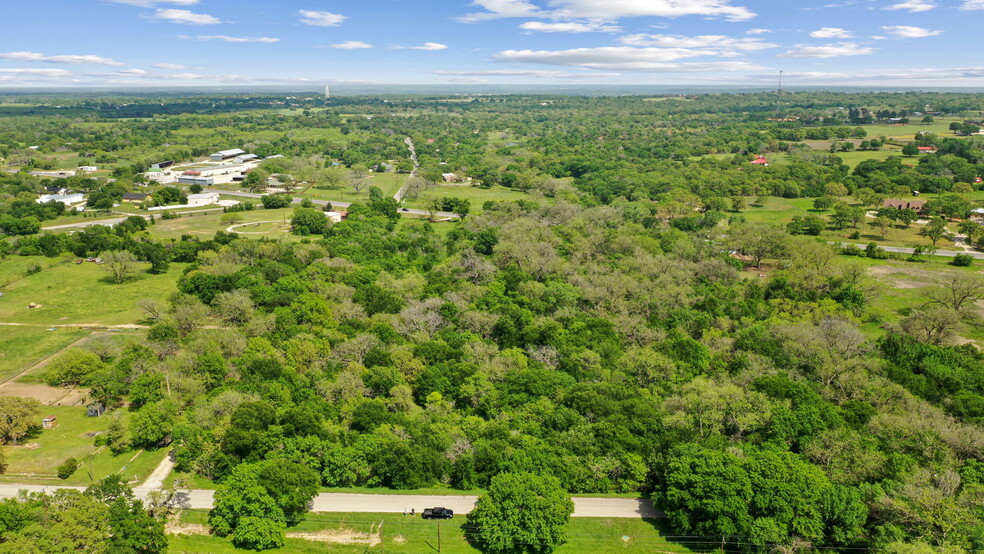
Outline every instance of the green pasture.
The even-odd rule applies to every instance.
[[[300,524],[289,530],[286,546],[269,552],[318,552],[363,553],[371,550],[399,553],[430,553],[438,551],[438,527],[440,527],[440,551],[450,553],[479,553],[467,540],[467,519],[463,517],[441,522],[424,520],[418,515],[358,513],[308,513]],[[712,551],[720,545],[720,538],[680,538],[679,542],[667,538],[665,524],[659,519],[572,518],[567,526],[568,542],[556,550],[558,554],[589,552],[603,554],[628,551],[649,552],[684,553],[698,551]],[[172,552],[236,552],[229,539],[202,535],[171,535],[168,549]],[[207,512],[187,510],[180,513],[180,523],[207,526]],[[317,534],[324,540],[316,541],[290,537],[295,533]]]
[[[154,451],[129,451],[115,456],[107,448],[94,446],[94,437],[86,436],[91,433],[104,432],[108,429],[110,418],[108,414],[100,417],[86,417],[86,407],[76,406],[44,406],[41,417],[56,415],[57,426],[51,429],[42,429],[34,436],[28,436],[21,440],[21,446],[6,446],[5,450],[9,464],[4,475],[0,477],[0,482],[25,482],[55,485],[86,486],[116,472],[125,476],[132,482],[142,482],[161,461],[166,453],[165,449]],[[56,476],[57,467],[72,456],[81,462],[79,469],[65,481]]]
[[[932,246],[932,241],[918,234],[923,225],[916,223],[905,229],[893,226],[886,231],[884,239],[880,236],[881,231],[868,225],[874,219],[867,216],[865,222],[859,224],[856,229],[851,227],[837,230],[826,227],[819,237],[832,241],[875,243],[884,246],[912,247],[917,245]],[[832,210],[821,212],[813,208],[813,198],[791,198],[767,197],[762,207],[752,205],[756,198],[750,197],[745,199],[748,207],[739,214],[750,222],[784,226],[791,221],[794,216],[816,215],[828,221]],[[936,245],[938,249],[953,248],[953,243],[941,239]],[[860,238],[851,240],[850,235],[856,230],[860,232]],[[845,197],[840,200],[856,205],[852,197]],[[957,225],[950,223],[950,231],[955,233]],[[984,193],[975,193],[983,197]]]
[[[436,185],[421,192],[416,199],[404,198],[404,205],[413,208],[427,209],[430,199],[439,199],[446,196],[470,200],[470,214],[477,214],[483,211],[482,205],[487,201],[506,201],[529,200],[533,199],[530,195],[524,192],[501,186],[495,186],[487,189],[475,186],[465,185]]]
[[[4,381],[33,365],[42,361],[80,339],[88,335],[90,331],[78,328],[58,328],[52,331],[44,327],[0,326],[0,382]]]
[[[87,262],[76,264],[73,257],[70,262],[53,265],[35,274],[17,280],[3,288],[4,295],[0,299],[0,322],[51,325],[88,324],[108,326],[135,323],[143,317],[136,302],[144,297],[162,299],[173,292],[176,280],[185,264],[172,264],[167,274],[153,275],[145,273],[150,264],[138,264],[139,271],[135,278],[119,285],[108,281],[106,267]],[[50,263],[51,259],[42,257],[27,257],[40,264]],[[41,304],[39,308],[28,308],[31,303]],[[8,262],[2,262],[0,268],[4,267]]]
[[[349,202],[363,202],[369,199],[369,186],[376,186],[381,190],[384,196],[390,197],[394,196],[408,177],[408,174],[400,174],[392,172],[373,173],[368,177],[372,182],[358,193],[350,185],[337,189],[326,189],[313,186],[295,196],[320,200]]]
[[[191,214],[176,219],[162,220],[158,219],[155,225],[148,227],[152,236],[159,239],[171,239],[178,240],[184,235],[189,235],[204,239],[213,237],[217,231],[224,231],[230,226],[221,223],[223,212]],[[233,212],[243,218],[242,223],[252,223],[264,221],[289,221],[294,207],[273,210],[259,209],[249,211]],[[252,231],[248,228],[244,228],[240,231]],[[253,237],[258,237],[258,235],[243,235]],[[278,234],[283,237],[283,232]]]

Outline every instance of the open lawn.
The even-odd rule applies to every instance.
[[[415,199],[405,199],[403,204],[409,207],[426,209],[430,199],[438,199],[446,196],[470,200],[470,213],[477,214],[483,211],[482,205],[487,201],[501,201],[534,200],[533,196],[524,192],[501,186],[495,186],[487,189],[475,186],[465,185],[438,185],[425,190]],[[541,198],[540,203],[546,200]]]
[[[48,325],[102,325],[107,326],[137,323],[142,316],[136,302],[144,297],[162,299],[175,290],[174,284],[185,264],[172,264],[167,274],[155,275],[145,273],[150,264],[138,264],[139,272],[133,280],[120,284],[108,282],[105,267],[91,263],[76,264],[72,257],[70,263],[56,264],[33,275],[26,276],[3,288],[4,295],[0,299],[0,322],[7,322]],[[28,257],[38,263],[50,264],[51,258]],[[31,303],[41,304],[36,309],[28,308]]]
[[[192,214],[177,219],[163,220],[158,219],[156,224],[149,228],[152,236],[161,239],[180,239],[182,235],[189,235],[204,239],[213,237],[217,231],[227,229],[229,225],[221,223],[223,212]],[[262,221],[285,221],[289,222],[293,208],[285,208],[274,210],[257,209],[249,211],[234,212],[243,217],[243,223],[250,223]],[[242,229],[242,231],[250,231],[250,229]],[[257,238],[259,236],[249,235],[251,237]],[[283,237],[283,232],[278,234]]]
[[[133,451],[114,456],[107,448],[93,446],[94,438],[87,434],[106,431],[110,422],[108,414],[101,417],[86,417],[86,407],[54,406],[45,406],[41,416],[55,415],[58,424],[55,428],[41,430],[36,436],[26,437],[21,441],[21,445],[5,447],[9,464],[4,475],[0,477],[0,482],[24,482],[84,486],[115,473],[120,473],[132,481],[141,482],[160,462],[166,453],[165,449],[154,451]],[[57,467],[69,457],[73,457],[81,462],[79,469],[67,480],[58,479],[56,475]]]
[[[466,541],[468,530],[465,518],[441,522],[424,520],[419,516],[413,517],[396,514],[359,514],[325,513],[321,514],[308,514],[298,526],[288,529],[287,545],[271,552],[342,552],[361,553],[379,548],[388,552],[411,553],[429,553],[438,551],[438,526],[440,526],[440,552],[469,553],[480,552]],[[568,543],[554,551],[560,554],[586,552],[601,554],[628,551],[682,553],[697,551],[711,551],[720,544],[720,538],[706,543],[696,543],[694,539],[680,539],[687,542],[674,542],[664,538],[663,522],[657,520],[633,519],[579,518],[571,520],[567,527]],[[172,552],[235,552],[229,540],[216,537],[197,535],[172,535],[168,549]],[[189,511],[180,513],[180,523],[202,530],[207,523],[206,511]],[[299,535],[320,541],[301,539]]]
[[[76,328],[61,328],[51,331],[43,327],[0,326],[0,382],[4,381],[61,350],[76,341],[90,334],[87,330]]]
[[[889,138],[903,138],[912,139],[919,132],[928,132],[950,137],[956,136],[949,129],[950,123],[956,121],[963,123],[964,118],[946,118],[936,117],[934,122],[928,125],[920,123],[921,117],[913,117],[910,124],[904,125],[874,124],[859,126],[867,131],[867,138],[877,138],[881,136],[885,136]]]
[[[373,173],[369,175],[370,184],[357,193],[350,185],[337,189],[329,189],[310,187],[302,193],[294,193],[295,196],[320,200],[348,202],[365,202],[369,197],[369,186],[376,186],[381,190],[384,196],[393,197],[408,177],[408,175],[391,172],[385,173]]]
[[[918,234],[923,225],[915,223],[908,228],[893,226],[886,230],[884,239],[880,236],[881,231],[869,225],[873,218],[867,217],[864,223],[859,224],[857,228],[833,229],[828,226],[819,236],[831,241],[874,242],[882,246],[912,247],[917,245],[932,246],[932,241]],[[749,222],[771,224],[784,226],[790,222],[794,216],[816,215],[828,221],[831,211],[821,212],[813,208],[813,198],[788,198],[767,197],[763,206],[752,206],[754,199],[750,197],[745,200],[749,207],[740,214]],[[954,249],[953,243],[942,239],[936,246],[940,249]],[[845,196],[842,200],[851,204],[856,204],[855,199]],[[850,235],[856,230],[860,233],[859,239],[851,239]],[[950,223],[950,232],[956,232],[956,224]]]

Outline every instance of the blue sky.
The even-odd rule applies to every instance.
[[[683,0],[37,0],[33,2],[8,2],[4,7],[4,32],[0,42],[0,87],[36,86],[141,86],[296,85],[306,89],[325,83],[406,84],[469,83],[563,83],[757,85],[774,83],[781,68],[789,85],[952,86],[984,86],[984,61],[978,53],[984,13],[984,0]]]

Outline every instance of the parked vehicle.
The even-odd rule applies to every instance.
[[[442,507],[436,507],[434,508],[428,508],[423,511],[422,515],[423,519],[449,519],[453,518],[453,511]]]

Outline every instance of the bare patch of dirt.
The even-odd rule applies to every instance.
[[[35,398],[44,405],[52,405],[69,396],[71,392],[61,388],[47,386],[42,384],[20,383],[9,381],[0,386],[0,396],[13,396]]]
[[[210,529],[205,525],[197,524],[184,523],[176,521],[169,521],[165,527],[165,532],[168,534],[201,535],[210,535]]]
[[[393,542],[397,544],[404,544],[406,543],[406,539],[405,537],[401,535],[397,535],[392,538]]]
[[[308,533],[302,532],[287,532],[286,537],[335,544],[363,545],[374,546],[379,545],[381,541],[378,533],[361,533],[346,529],[339,529],[335,530],[326,530]]]

